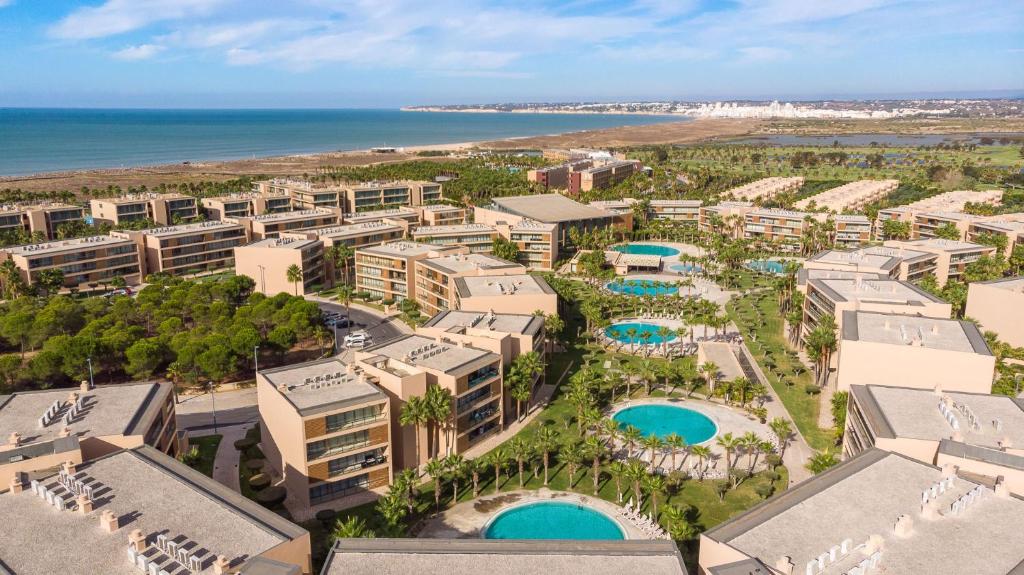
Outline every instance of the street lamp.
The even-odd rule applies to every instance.
[[[258,373],[258,355],[259,345],[255,345],[254,348],[254,371],[257,375]]]
[[[265,268],[263,265],[257,264],[257,266],[260,270],[261,274],[261,289],[260,291],[265,294],[266,294],[265,283],[265,278],[264,271],[265,273]]]
[[[95,388],[94,381],[94,377],[92,365],[91,361],[91,357],[87,357],[87,362],[89,374],[90,388]]]
[[[215,398],[215,386],[212,381],[208,381],[207,385],[207,389],[211,396],[212,406],[213,423],[214,429],[214,434],[217,434],[218,431]]]

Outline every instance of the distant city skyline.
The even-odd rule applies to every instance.
[[[0,107],[88,107],[353,108],[521,102],[716,100],[801,100],[875,98],[1022,97],[1024,91],[1024,4],[995,0],[811,1],[801,0],[631,0],[507,1],[317,0],[150,0],[58,1],[0,0],[0,63],[5,81],[0,86]]]

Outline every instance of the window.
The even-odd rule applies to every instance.
[[[363,491],[369,488],[369,474],[363,474],[354,477],[331,483],[317,485],[309,489],[310,499],[311,503],[315,504],[332,499],[345,496],[356,492]]]
[[[336,431],[343,428],[354,427],[380,419],[383,412],[383,406],[371,406],[342,413],[330,415],[326,417],[326,427],[328,432]]]
[[[364,446],[369,444],[369,432],[366,430],[356,432],[307,444],[307,459],[312,460]]]
[[[378,465],[385,463],[386,459],[383,448],[365,452],[339,458],[329,461],[328,466],[329,475],[332,477],[356,470]]]

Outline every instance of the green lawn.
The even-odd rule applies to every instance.
[[[198,458],[190,463],[190,466],[205,475],[212,477],[215,457],[217,450],[222,438],[222,435],[210,435],[201,437],[189,438],[189,445],[198,449]]]

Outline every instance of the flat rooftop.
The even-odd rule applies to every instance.
[[[996,203],[1000,201],[1003,194],[1003,190],[988,190],[982,191],[958,190],[944,193],[914,202],[903,207],[918,210],[937,210],[951,212],[962,211],[968,202],[979,203]]]
[[[299,250],[321,242],[316,239],[303,239],[291,237],[292,238],[268,238],[256,241],[243,246],[247,248],[261,248],[290,250]]]
[[[867,216],[862,214],[839,214],[834,216],[834,220],[837,222],[854,223],[870,224],[871,223]]]
[[[385,256],[390,257],[413,257],[445,250],[447,247],[407,241],[399,241],[395,242],[390,242],[375,246],[357,248],[357,252],[368,254]]]
[[[273,386],[303,415],[339,409],[347,405],[353,405],[370,401],[387,399],[386,395],[376,386],[369,382],[353,365],[347,364],[336,358],[325,359],[260,371],[259,375],[266,379]]]
[[[455,206],[443,204],[428,204],[430,205],[420,206],[420,209],[430,212],[438,212],[465,211],[465,208],[459,206]]]
[[[885,279],[821,279],[811,280],[807,283],[826,293],[835,301],[866,301],[913,304],[936,303],[944,303],[942,300],[907,282],[887,278]]]
[[[485,232],[496,232],[496,228],[490,225],[474,223],[467,224],[459,224],[432,226],[418,226],[412,235],[416,237],[428,237],[438,235],[461,234],[469,234]]]
[[[900,256],[874,252],[864,249],[849,251],[831,249],[819,253],[810,258],[809,262],[846,267],[856,270],[860,268],[890,270],[898,266],[902,260]]]
[[[930,318],[897,314],[890,314],[845,310],[843,319],[842,340],[851,341],[861,341],[891,345],[914,346],[930,349],[987,355],[992,354],[978,328],[971,322],[949,319]]]
[[[1019,277],[1006,278],[982,282],[978,282],[978,283],[991,287],[1019,293],[1024,293],[1024,276]]]
[[[612,214],[607,211],[580,203],[559,194],[540,194],[536,195],[492,198],[493,203],[499,210],[535,220],[551,223],[569,222],[578,220],[610,218]]]
[[[749,216],[772,217],[782,217],[801,220],[807,216],[811,215],[810,213],[806,212],[782,209],[778,208],[760,208],[752,211],[747,214]]]
[[[527,219],[519,222],[511,226],[511,231],[525,231],[552,232],[557,229],[557,224],[553,223],[541,222]]]
[[[953,436],[954,430],[937,407],[940,397],[932,390],[892,386],[870,385],[865,386],[853,385],[850,389],[880,437],[917,439],[936,441]],[[953,401],[953,413],[957,418],[963,443],[998,449],[1001,440],[1008,437],[1015,446],[1024,445],[1024,400],[1001,395],[980,394],[957,392],[942,392]],[[967,410],[975,416],[978,426],[971,426]],[[966,411],[959,411],[958,404],[966,407]],[[995,421],[1000,422],[997,429]]]
[[[336,216],[337,214],[332,210],[324,208],[313,208],[311,209],[277,212],[268,214],[231,218],[235,220],[250,220],[255,222],[268,223],[297,220],[305,219],[311,217]]]
[[[470,311],[453,311],[449,310],[440,312],[425,323],[424,327],[432,327],[446,330],[460,328],[473,328],[481,330],[505,333],[534,335],[543,328],[544,321],[542,317],[531,315],[474,312]]]
[[[204,575],[213,573],[213,562],[218,555],[225,555],[235,568],[249,558],[307,534],[304,530],[207,477],[148,447],[118,452],[79,466],[74,477],[95,490],[94,510],[84,515],[76,511],[59,511],[29,489],[16,494],[9,491],[0,495],[0,517],[16,518],[0,541],[0,557],[4,566],[18,574],[54,573],[71,574],[139,575],[140,571],[126,555],[129,532],[138,529],[147,537],[146,555],[175,575],[186,573],[155,547],[156,535],[162,534],[183,544],[183,548],[196,551]],[[99,527],[101,514],[108,510],[120,517],[121,527],[112,534]],[[54,475],[39,482],[67,499],[71,497]]]
[[[461,297],[479,297],[513,295],[553,294],[555,293],[543,278],[527,274],[518,274],[502,276],[469,276],[455,279],[458,292]]]
[[[303,230],[302,233],[310,233],[315,234],[320,238],[334,238],[357,237],[364,236],[368,234],[380,233],[392,231],[399,231],[404,230],[400,225],[379,221],[367,221],[367,222],[334,226],[330,226]]]
[[[650,206],[667,206],[690,207],[699,207],[703,204],[701,200],[675,199],[662,199],[658,200],[650,200]]]
[[[862,280],[869,279],[883,279],[889,277],[876,273],[843,270],[810,269],[802,268],[797,273],[796,279],[798,285],[806,285],[810,279],[858,279]]]
[[[920,250],[952,252],[969,251],[990,250],[994,248],[970,242],[937,238],[922,239],[898,242],[901,245],[905,245],[910,249],[916,248]],[[890,246],[897,246],[895,241],[888,242]]]
[[[407,335],[363,350],[372,354],[407,364],[426,368],[446,373],[455,371],[467,365],[492,356],[498,358],[494,353],[467,346],[460,346],[454,343],[444,342],[439,343],[433,338],[417,335]],[[375,362],[372,357],[364,360],[371,364]]]
[[[240,228],[240,225],[232,221],[214,220],[212,221],[200,222],[155,228],[148,229],[137,232],[147,236],[160,237],[164,237],[184,234],[201,233],[223,230]]]
[[[951,514],[951,503],[979,485],[958,476],[936,499],[940,517],[931,521],[921,517],[922,492],[943,479],[941,470],[898,454],[871,449],[772,498],[704,534],[712,540],[721,542],[773,566],[780,557],[788,555],[795,566],[794,573],[804,574],[806,565],[825,553],[825,570],[814,572],[835,575],[846,573],[867,557],[861,546],[873,535],[881,536],[883,547],[879,565],[869,573],[1005,575],[1015,570],[1024,558],[1024,531],[1019,528],[1024,520],[1024,501],[1016,497],[999,498],[989,490],[960,513]],[[907,537],[897,537],[892,527],[901,513],[913,519],[912,533]],[[852,551],[830,563],[827,559],[829,549],[848,540]]]
[[[344,214],[343,221],[347,223],[357,223],[374,221],[387,218],[397,218],[401,219],[412,218],[419,218],[419,214],[415,209],[404,207],[392,208]]]
[[[19,432],[23,443],[33,443],[57,439],[63,427],[68,427],[72,435],[92,437],[141,434],[143,430],[139,424],[148,419],[147,412],[156,414],[162,406],[162,400],[170,391],[170,385],[153,382],[143,382],[96,387],[84,393],[77,387],[24,392],[0,396],[0,438],[6,439],[14,432]],[[82,402],[82,409],[67,424],[63,419],[71,410],[74,401],[69,401],[70,393],[77,393]],[[50,423],[43,427],[40,420],[55,402],[60,402],[60,407]]]
[[[22,213],[30,211],[47,211],[73,209],[84,210],[85,208],[75,205],[58,202],[37,202],[35,203],[24,203],[4,204],[0,205],[0,213]]]
[[[129,194],[114,198],[93,198],[92,201],[117,204],[135,203],[142,202],[147,202],[151,200],[168,200],[191,199],[195,201],[195,197],[177,193],[161,193],[152,192],[146,193]]]
[[[508,261],[488,254],[476,253],[469,254],[457,254],[425,259],[420,261],[421,264],[438,270],[447,274],[477,271],[517,269],[523,269],[523,265]]]
[[[546,573],[552,575],[620,575],[626,573],[642,573],[646,575],[686,575],[686,568],[675,544],[670,541],[627,540],[621,541],[545,541],[464,539],[339,539],[329,555],[321,575],[370,575],[424,573],[443,573],[447,575],[517,575]]]
[[[9,254],[30,257],[55,254],[63,252],[72,252],[116,245],[133,243],[131,239],[115,237],[108,235],[103,235],[61,240],[57,240],[44,243],[15,246],[2,249]]]

